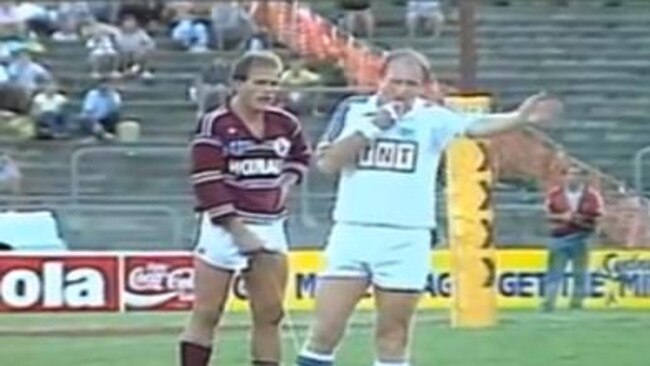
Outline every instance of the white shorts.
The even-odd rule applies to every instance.
[[[430,271],[430,250],[432,242],[432,231],[427,229],[394,228],[390,227],[336,223],[332,229],[326,249],[326,268],[320,276],[326,278],[339,277],[344,278],[355,277],[368,279],[372,285],[380,289],[404,291],[421,291],[425,288],[427,275]]]
[[[239,248],[234,242],[232,236],[223,227],[213,224],[207,215],[201,214],[199,231],[196,242],[195,255],[209,265],[222,269],[236,271],[246,270],[248,266],[248,257],[240,253]],[[247,223],[246,226],[263,240],[269,244],[266,247],[267,250],[280,253],[287,253],[288,247],[285,226],[285,219],[271,221],[264,221]]]

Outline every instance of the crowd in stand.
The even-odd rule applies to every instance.
[[[406,7],[405,18],[405,26],[408,31],[409,36],[416,36],[422,34],[426,35],[431,34],[437,37],[440,35],[445,19],[442,0],[409,0],[403,2]],[[370,0],[339,0],[340,16],[338,20],[341,27],[348,30],[354,34],[361,35],[372,38],[375,32],[375,17],[373,13]],[[447,6],[453,5],[453,1],[447,1]]]
[[[0,4],[0,98],[0,109],[4,120],[11,119],[13,123],[2,123],[0,130],[10,125],[20,137],[35,136],[46,138],[62,138],[68,136],[73,126],[78,133],[102,139],[110,139],[115,131],[116,120],[119,116],[121,97],[111,81],[129,79],[149,80],[154,78],[151,57],[156,48],[154,37],[169,37],[173,47],[191,52],[205,52],[211,49],[224,50],[238,49],[242,51],[272,48],[274,44],[266,30],[255,25],[244,2],[134,1],[70,1],[53,3],[27,2],[4,2]],[[83,44],[87,47],[90,76],[98,84],[86,93],[81,112],[70,111],[68,99],[59,88],[61,84],[49,68],[37,60],[47,52],[46,45],[51,42],[63,42]],[[208,83],[225,83],[222,76],[215,80],[208,77]],[[25,116],[37,122],[30,127]],[[198,88],[202,98],[203,90]]]
[[[16,139],[62,139],[79,136],[85,140],[112,140],[123,117],[121,96],[115,81],[141,80],[145,82],[155,79],[152,53],[159,47],[153,39],[168,38],[165,46],[191,53],[201,53],[213,50],[246,51],[267,49],[277,47],[267,30],[254,22],[250,14],[249,1],[147,1],[123,0],[118,1],[0,2],[0,135],[9,135]],[[345,85],[345,77],[338,65],[309,65],[295,54],[286,59],[288,67],[280,81],[289,89],[279,101],[297,114],[317,112],[316,104],[295,88],[323,85]],[[42,60],[52,43],[70,43],[83,45],[87,50],[89,78],[95,82],[85,93],[79,110],[73,110],[70,94],[54,72]],[[190,99],[197,103],[199,114],[224,103],[228,93],[227,86],[230,66],[226,60],[218,57],[201,71],[189,90]],[[411,34],[417,34],[420,28],[438,35],[443,18],[439,0],[431,1],[408,1],[406,19]],[[374,19],[368,1],[341,0],[341,25],[354,32],[360,32],[372,36],[374,32]],[[11,187],[11,192],[17,192],[21,174],[16,163],[4,152],[0,161],[0,186]]]
[[[153,79],[152,54],[156,49],[155,38],[169,38],[171,47],[193,53],[215,50],[236,50],[243,51],[267,49],[276,46],[265,28],[256,26],[249,13],[246,2],[234,1],[206,2],[174,1],[124,1],[0,2],[0,134],[15,140],[23,140],[32,138],[55,139],[78,137],[88,140],[112,140],[122,116],[122,98],[114,81],[139,80],[147,81]],[[72,97],[54,71],[42,61],[52,43],[71,43],[84,45],[87,50],[90,79],[96,82],[84,93],[80,110],[72,110],[70,101]],[[230,65],[224,60],[218,58],[202,71],[190,92],[202,111],[212,109],[225,100]],[[17,163],[4,151],[0,156],[0,190],[18,193],[21,175]],[[305,77],[297,74],[293,78]]]

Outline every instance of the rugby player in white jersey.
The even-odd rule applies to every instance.
[[[436,174],[443,151],[456,136],[483,137],[537,123],[553,120],[562,108],[559,102],[542,94],[530,97],[513,112],[470,118],[420,98],[432,72],[425,57],[412,50],[396,50],[387,56],[379,92],[372,96],[353,96],[342,102],[335,112],[317,152],[317,165],[323,172],[340,174],[338,193],[333,216],[335,222],[329,237],[326,250],[327,266],[319,278],[316,300],[315,320],[308,339],[296,362],[297,366],[328,366],[334,364],[336,349],[344,333],[347,322],[356,305],[370,287],[374,290],[377,315],[375,335],[375,366],[408,366],[410,324],[429,272],[431,234],[435,227],[435,200]]]

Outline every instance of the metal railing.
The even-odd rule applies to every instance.
[[[140,146],[93,146],[91,147],[83,147],[73,152],[70,161],[70,196],[73,203],[79,201],[81,183],[80,180],[80,163],[83,158],[91,154],[106,153],[129,155],[146,154],[156,153],[161,154],[170,153],[183,154],[187,154],[188,146],[177,147],[167,146],[162,147]],[[132,195],[135,200],[142,200],[148,198],[146,195],[139,193]],[[129,196],[128,194],[122,196]]]

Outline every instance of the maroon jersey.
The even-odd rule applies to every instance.
[[[297,118],[284,110],[276,108],[268,108],[264,115],[264,133],[262,139],[254,136],[240,118],[227,107],[223,107],[205,115],[200,121],[192,145],[192,180],[195,193],[198,199],[198,210],[207,213],[214,222],[223,216],[235,214],[244,218],[263,219],[276,219],[286,215],[286,193],[291,185],[300,181],[308,168],[311,152],[310,148]]]

